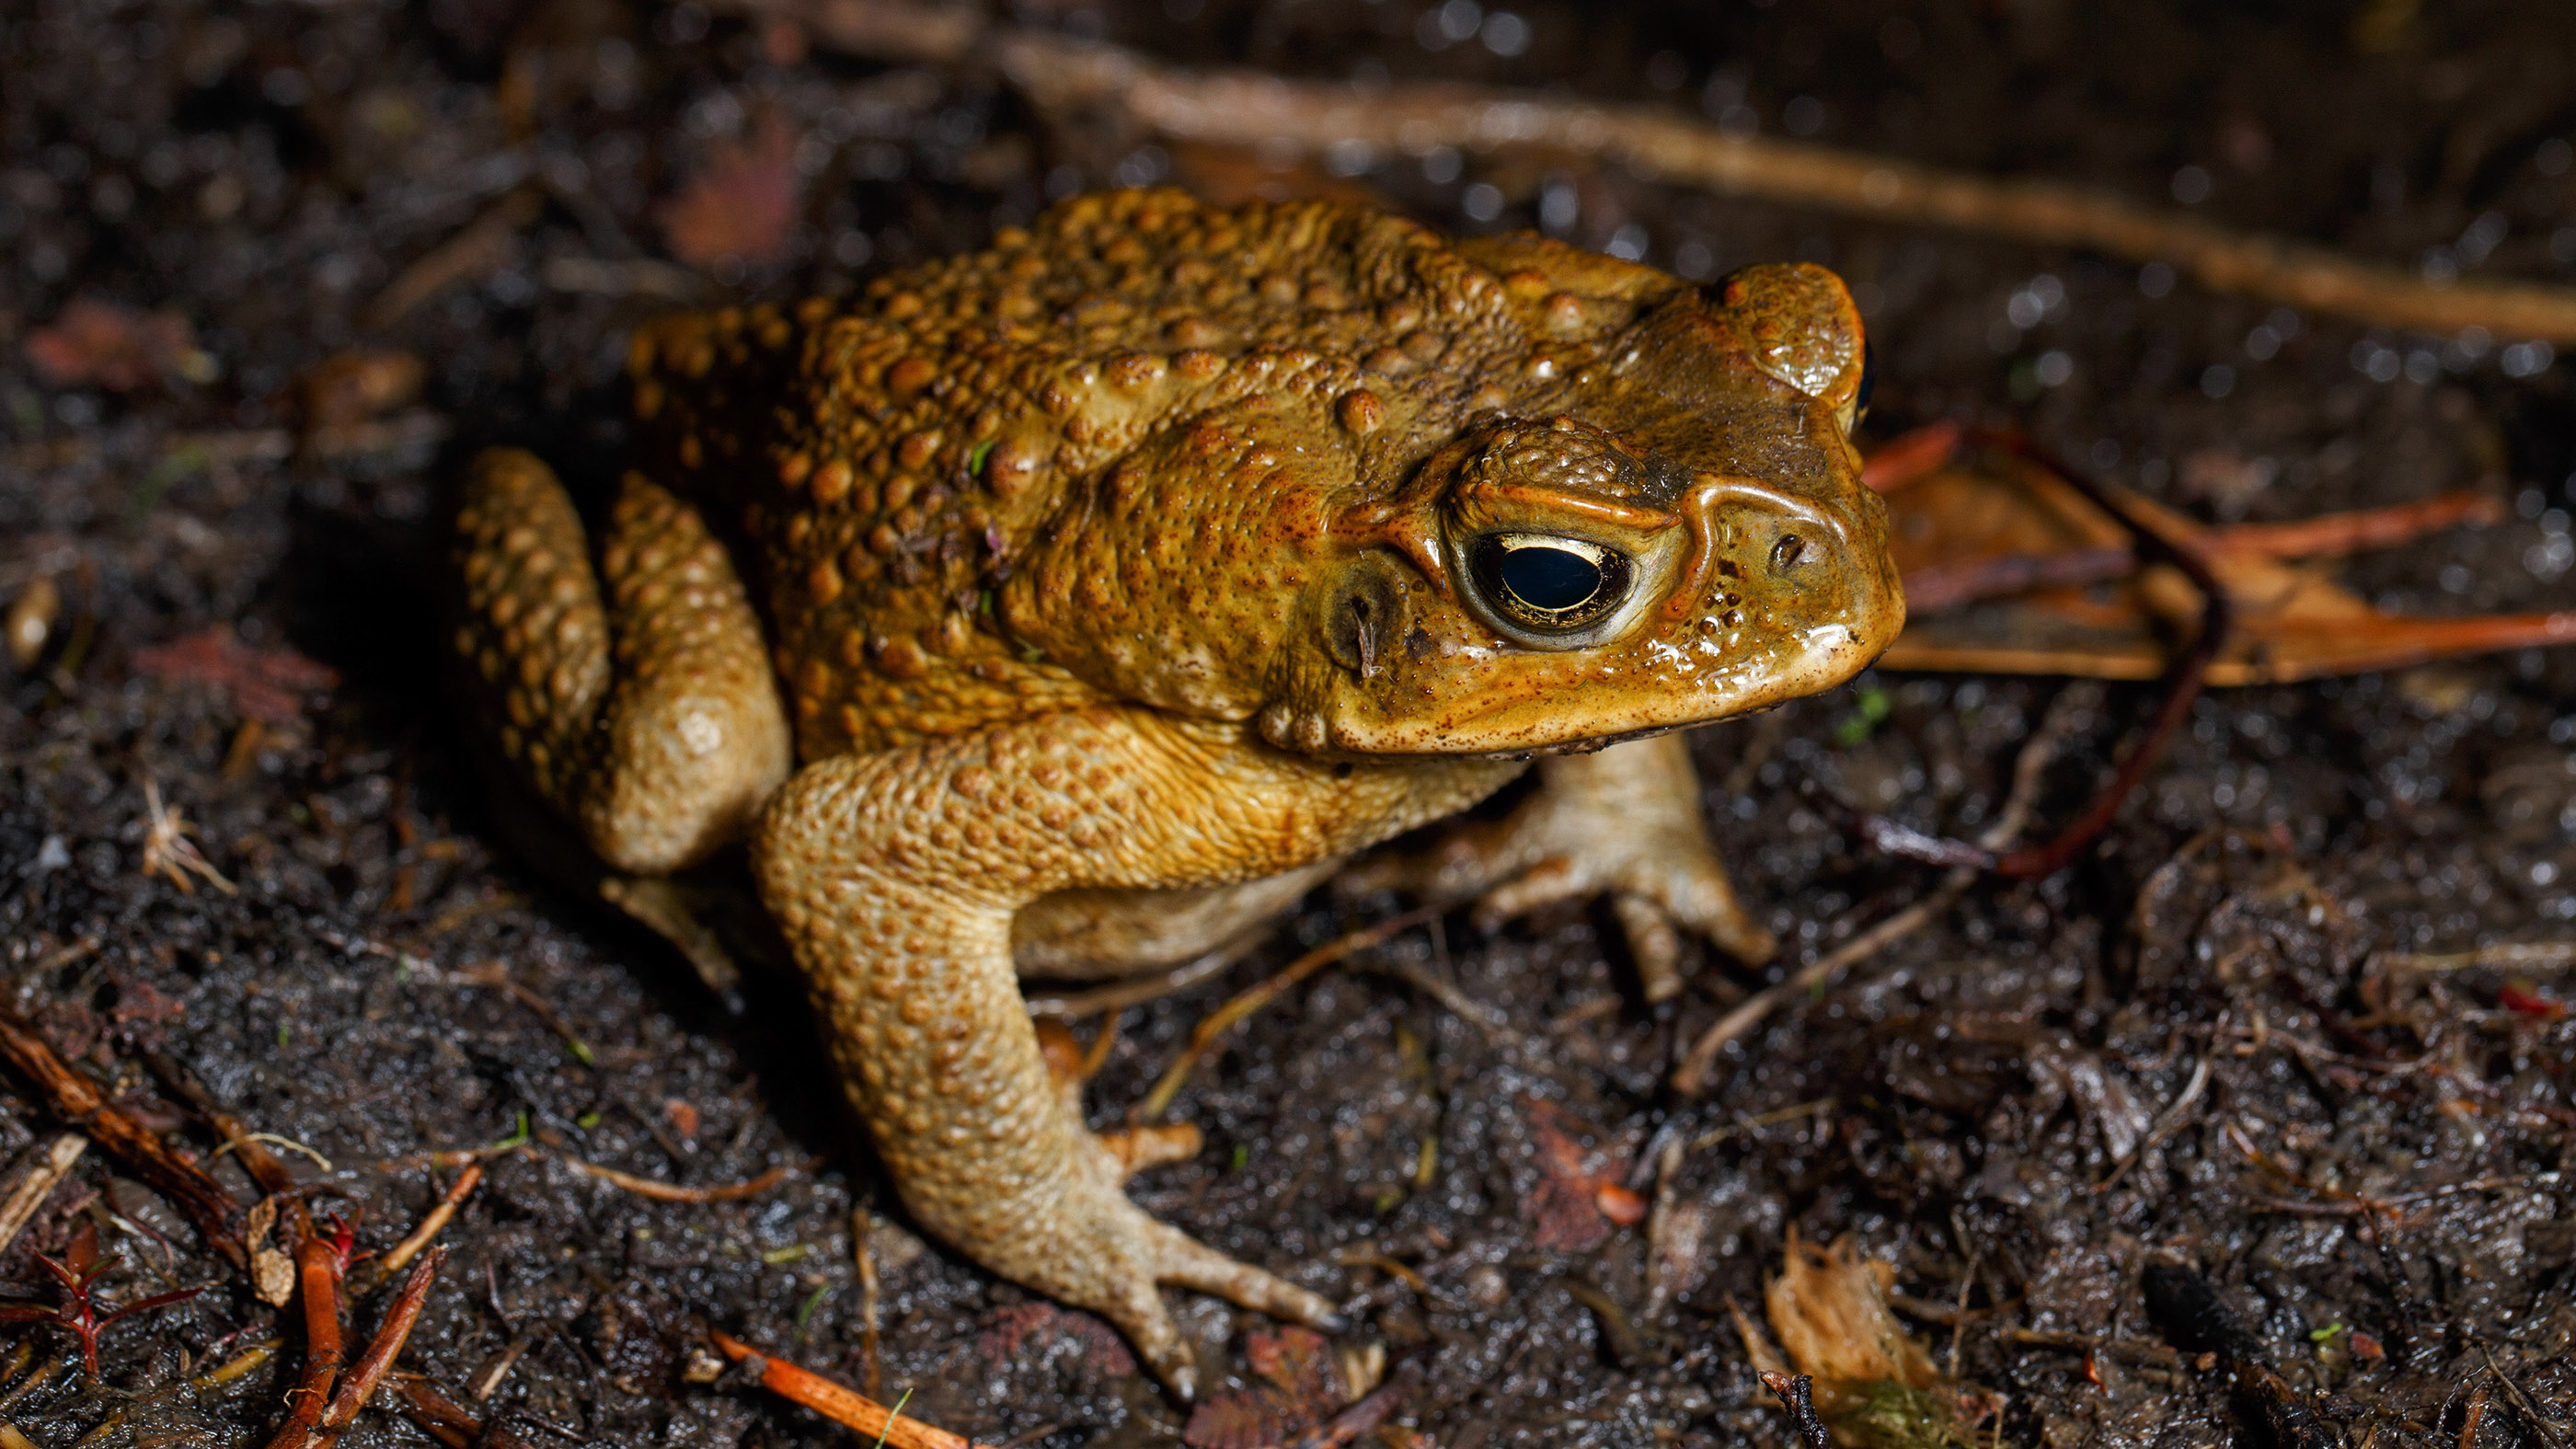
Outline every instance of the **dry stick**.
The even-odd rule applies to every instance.
[[[872,1251],[871,1213],[866,1207],[852,1210],[852,1228],[855,1247],[856,1269],[861,1291],[861,1321],[862,1381],[867,1395],[875,1397],[881,1394],[880,1281]]]
[[[142,1053],[143,1062],[173,1095],[221,1138],[224,1146],[263,1192],[281,1197],[292,1213],[301,1213],[300,1183],[280,1158],[268,1150],[261,1135],[228,1111],[186,1064],[158,1050]]]
[[[2090,1191],[2097,1194],[2113,1188],[2133,1165],[2145,1158],[2148,1152],[2181,1128],[2191,1107],[2199,1100],[2211,1077],[2213,1053],[2204,1052],[2183,1089],[2152,1125],[2151,1129],[2126,1158],[2121,1159],[2107,1175],[2091,1187]]]
[[[2377,969],[2442,973],[2474,969],[2518,970],[2529,971],[2561,969],[2576,965],[2576,942],[2500,943],[2465,952],[2437,954],[2377,954],[2369,964]]]
[[[444,1247],[432,1249],[410,1273],[365,1352],[343,1380],[323,1415],[313,1443],[322,1446],[334,1445],[372,1395],[412,1330],[428,1291],[448,1252]]]
[[[1818,1415],[1813,1402],[1813,1379],[1806,1374],[1794,1375],[1772,1371],[1762,1371],[1759,1376],[1764,1385],[1783,1402],[1806,1449],[1833,1449],[1834,1441],[1830,1431]]]
[[[730,1358],[742,1363],[760,1386],[897,1449],[980,1449],[971,1440],[905,1417],[830,1379],[782,1359],[767,1356],[720,1332],[710,1331],[711,1343]]]
[[[1954,564],[1935,565],[1910,571],[1902,580],[1908,617],[1927,617],[1985,599],[2015,595],[2042,588],[2083,586],[2127,577],[2138,571],[2135,551],[2124,547],[2072,549],[2054,553],[2001,555]]]
[[[444,1394],[436,1385],[421,1377],[405,1374],[396,1374],[396,1389],[406,1400],[405,1414],[418,1428],[451,1449],[468,1449],[480,1440],[484,1427],[483,1420]]]
[[[340,1261],[337,1251],[319,1235],[293,1173],[241,1120],[230,1113],[185,1063],[158,1051],[144,1054],[145,1065],[187,1107],[214,1130],[254,1182],[277,1201],[295,1244],[294,1258],[298,1285],[303,1299],[307,1338],[306,1362],[297,1388],[290,1392],[291,1413],[270,1443],[270,1449],[303,1449],[314,1442],[316,1426],[332,1395],[344,1354],[340,1316]]]
[[[363,324],[374,330],[390,328],[411,310],[455,282],[498,269],[506,263],[512,238],[544,211],[545,197],[537,187],[524,185],[508,193],[457,234],[414,261],[367,305]]]
[[[780,1165],[746,1181],[711,1187],[688,1187],[637,1176],[569,1157],[562,1157],[567,1165],[640,1196],[663,1202],[698,1204],[732,1201],[759,1195],[775,1188],[796,1170],[801,1164]]]
[[[1308,977],[1358,951],[1365,950],[1442,914],[1443,906],[1424,906],[1351,933],[1312,949],[1269,978],[1230,999],[1198,1024],[1182,1053],[1163,1074],[1138,1110],[1137,1120],[1145,1123],[1161,1116],[1208,1050],[1232,1027]]]
[[[2335,556],[2397,544],[2464,522],[2489,523],[2501,517],[2500,505],[2484,495],[2450,493],[2411,503],[2335,513],[2284,523],[2212,527],[2200,535],[2193,547],[2207,556],[2242,555],[2281,559]],[[2134,549],[2118,547],[2073,549],[2050,553],[2012,554],[1915,569],[1903,578],[1909,616],[1928,616],[1985,599],[2019,594],[2038,588],[2080,586],[2123,578],[2137,573],[2139,562]]]
[[[0,1203],[0,1253],[4,1253],[89,1146],[87,1139],[77,1133],[63,1133],[27,1155],[28,1170]]]
[[[2285,239],[2237,232],[2181,214],[2050,182],[1994,179],[1863,153],[1726,132],[1677,112],[1462,85],[1416,84],[1372,88],[1288,80],[1252,71],[1197,72],[1159,64],[1124,48],[1031,31],[989,28],[970,7],[891,4],[876,0],[729,0],[732,8],[797,22],[828,46],[913,62],[956,63],[983,48],[1032,106],[1055,117],[1080,110],[1106,110],[1166,139],[1243,148],[1293,147],[1314,153],[1355,142],[1382,154],[1418,154],[1443,145],[1471,153],[1523,148],[1596,159],[1647,179],[1901,224],[1944,227],[2022,242],[2087,248],[2138,262],[2168,262],[2210,288],[2393,327],[2446,335],[2479,326],[2494,334],[2576,345],[2576,291],[2546,284],[2469,278],[2436,285],[2400,268]]]
[[[378,1261],[379,1269],[386,1274],[398,1271],[434,1239],[480,1182],[484,1172],[482,1164],[469,1164],[438,1202],[423,1218],[413,1231]]]
[[[1175,994],[1219,974],[1243,958],[1244,950],[1223,946],[1180,965],[1142,977],[1060,995],[1029,996],[1026,1003],[1029,1014],[1070,1021],[1105,1012],[1115,1012]]]
[[[481,963],[455,972],[452,979],[465,984],[500,990],[525,1007],[564,1041],[568,1049],[583,1065],[595,1067],[597,1063],[594,1051],[571,1027],[543,996],[511,977],[500,962]]]
[[[1996,848],[1928,836],[1866,813],[1857,822],[1863,837],[1883,852],[1930,863],[1976,868],[2014,879],[2039,879],[2064,867],[2107,828],[2164,752],[2207,681],[2209,668],[2225,645],[2234,614],[2232,597],[2195,548],[2169,537],[2124,508],[2119,498],[2018,432],[1975,428],[1962,434],[1965,442],[2002,451],[2053,474],[2062,484],[2130,529],[2139,551],[2179,570],[2204,597],[2199,631],[2167,669],[2165,694],[2142,734],[2089,807],[2045,844],[1996,854]]]
[[[2401,504],[2329,513],[2287,522],[2230,525],[2208,528],[2198,545],[2210,553],[2254,555],[2278,559],[2335,556],[2405,543],[2423,535],[2465,523],[2494,524],[2505,517],[2501,502],[2485,494],[2453,492]]]
[[[2239,233],[2187,216],[2049,182],[1991,179],[1864,153],[1737,135],[1671,111],[1457,85],[1419,84],[1375,89],[1287,80],[1247,71],[1194,72],[1158,65],[1128,50],[1024,31],[1005,31],[991,45],[1004,73],[1040,111],[1108,110],[1169,139],[1246,148],[1291,146],[1315,153],[1356,142],[1381,154],[1415,154],[1444,145],[1471,152],[1531,148],[1619,165],[1641,178],[1904,224],[1940,226],[2022,242],[2087,248],[2139,262],[2166,261],[2212,289],[2420,332],[2450,334],[2475,326],[2499,335],[2576,345],[2576,291],[2538,283],[2469,279],[2438,286],[2399,268],[2284,239]]]
[[[2556,1429],[2524,1391],[2498,1365],[2491,1350],[2481,1344],[2480,1351],[2488,1369],[2510,1398],[2551,1449],[2567,1449],[2566,1444]]]
[[[344,1355],[338,1307],[337,1278],[338,1262],[330,1245],[311,1232],[308,1214],[296,1251],[296,1266],[305,1309],[307,1341],[306,1360],[300,1382],[288,1395],[292,1407],[288,1418],[270,1442],[269,1449],[305,1449],[312,1444],[317,1425],[329,1405]]]
[[[1694,1044],[1671,1080],[1676,1091],[1687,1097],[1704,1090],[1710,1068],[1721,1050],[1797,997],[1822,988],[1844,970],[1921,928],[1948,908],[1972,886],[1980,872],[1972,865],[1956,865],[1933,891],[1787,978],[1760,990],[1717,1021]],[[1978,844],[1986,851],[2000,850],[2019,834],[2034,808],[2044,771],[2068,728],[2067,710],[2053,707],[2017,755],[2006,803]]]
[[[137,1176],[183,1211],[212,1249],[237,1268],[247,1264],[247,1252],[227,1222],[241,1207],[229,1192],[195,1163],[180,1157],[154,1133],[106,1099],[93,1083],[70,1067],[15,1013],[0,1007],[0,1055],[36,1085],[51,1111],[136,1171]]]

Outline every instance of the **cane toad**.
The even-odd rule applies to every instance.
[[[1681,930],[1758,961],[1773,943],[1737,903],[1697,815],[1698,790],[1676,731],[1837,685],[1896,638],[1904,607],[1851,442],[1864,348],[1842,283],[1817,266],[1754,266],[1710,287],[1529,236],[1454,242],[1401,219],[1328,202],[1213,209],[1169,190],[1079,197],[981,250],[878,279],[857,296],[666,318],[633,338],[634,464],[592,535],[547,467],[523,451],[488,452],[472,464],[457,518],[457,659],[482,740],[620,879],[652,881],[746,840],[761,898],[806,977],[836,1064],[911,1215],[990,1270],[1112,1319],[1180,1394],[1194,1373],[1157,1286],[1177,1283],[1313,1324],[1333,1321],[1323,1297],[1200,1245],[1131,1204],[1124,1175],[1195,1145],[1191,1133],[1093,1133],[1025,1010],[1018,975],[1101,976],[1176,963],[1247,932],[1365,847],[1473,804],[1538,761],[1539,786],[1517,811],[1396,874],[1503,916],[1573,894],[1610,896],[1651,997],[1675,991]]]

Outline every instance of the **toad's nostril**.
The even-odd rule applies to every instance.
[[[1771,565],[1775,571],[1784,572],[1795,567],[1807,556],[1807,544],[1798,534],[1790,533],[1781,536],[1775,544],[1771,554]]]

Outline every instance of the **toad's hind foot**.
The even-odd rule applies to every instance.
[[[1061,1029],[1037,1030],[1016,983],[1012,917],[1052,891],[1188,888],[1275,875],[1345,853],[1490,788],[1491,766],[1460,770],[1435,794],[1413,773],[1345,771],[1268,751],[1233,748],[1205,727],[1131,710],[1067,713],[878,754],[824,758],[801,769],[764,814],[753,852],[762,893],[806,975],[844,1079],[910,1214],[925,1229],[996,1273],[1113,1321],[1156,1375],[1181,1394],[1197,1386],[1190,1348],[1160,1297],[1163,1284],[1209,1291],[1244,1307],[1327,1328],[1337,1321],[1327,1300],[1160,1224],[1124,1194],[1128,1173],[1195,1148],[1189,1129],[1150,1129],[1103,1137],[1085,1127],[1077,1094],[1083,1054]]]
[[[1667,1000],[1681,991],[1682,932],[1695,932],[1748,964],[1765,962],[1777,947],[1773,937],[1743,909],[1700,819],[1697,780],[1681,735],[1668,735],[1582,755],[1551,758],[1540,766],[1539,790],[1503,821],[1460,828],[1424,855],[1381,857],[1344,875],[1345,890],[1396,889],[1438,900],[1475,900],[1477,923],[1488,928],[1562,900],[1607,895],[1626,937],[1648,1002]]]
[[[1165,1305],[1160,1289],[1165,1284],[1209,1293],[1251,1310],[1333,1332],[1345,1326],[1328,1300],[1261,1269],[1240,1262],[1155,1219],[1133,1204],[1114,1183],[1128,1168],[1109,1142],[1093,1142],[1105,1190],[1087,1192],[1012,1246],[1012,1256],[1028,1266],[1012,1275],[1064,1301],[1106,1317],[1131,1341],[1147,1369],[1183,1399],[1194,1397],[1197,1378],[1193,1352]]]

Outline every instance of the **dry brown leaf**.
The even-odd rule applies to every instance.
[[[1103,1378],[1123,1378],[1139,1371],[1127,1344],[1107,1322],[1089,1313],[1063,1309],[1049,1303],[1033,1302],[1003,1307],[986,1320],[977,1348],[989,1359],[1006,1362],[1031,1345],[1041,1346],[1070,1339],[1080,1345],[1084,1365]]]
[[[783,258],[801,211],[802,180],[793,163],[798,136],[776,115],[763,115],[749,138],[719,140],[709,145],[704,160],[687,185],[661,205],[658,214],[673,257],[694,265],[710,264],[728,256],[754,266]]]
[[[290,648],[257,648],[242,644],[227,627],[219,625],[165,645],[135,650],[131,658],[136,669],[164,678],[209,683],[224,687],[241,713],[272,725],[294,723],[302,712],[302,696],[336,687],[336,672]]]
[[[135,390],[173,376],[203,383],[217,375],[214,359],[198,347],[189,319],[172,311],[147,312],[82,297],[69,303],[51,324],[30,334],[23,345],[27,356],[47,383],[61,387],[96,387],[118,392]]]
[[[1246,1340],[1247,1363],[1261,1382],[1242,1389],[1210,1395],[1195,1408],[1181,1436],[1190,1449],[1271,1449],[1311,1430],[1343,1406],[1347,1398],[1329,1341],[1315,1331],[1293,1326],[1273,1332],[1254,1332]]]
[[[2191,583],[2168,565],[2135,566],[2132,530],[2040,467],[2029,464],[1949,461],[1958,430],[1935,427],[1893,440],[1873,454],[1865,476],[1889,498],[1892,548],[1910,605],[1907,627],[1879,664],[1890,669],[2048,674],[2130,679],[2159,678],[2201,620],[2205,605]],[[2494,500],[2457,495],[2282,524],[2211,527],[2138,495],[2111,488],[2118,507],[2171,541],[2199,553],[2230,594],[2234,615],[2229,641],[2208,671],[2214,686],[2250,685],[2411,666],[2431,659],[2576,641],[2576,612],[2424,618],[2383,613],[2334,581],[2328,556],[2394,545],[2448,526],[2496,521]]]
[[[1906,1333],[1888,1305],[1895,1277],[1892,1264],[1866,1256],[1849,1236],[1820,1249],[1789,1228],[1783,1271],[1766,1286],[1764,1307],[1785,1357],[1730,1299],[1729,1305],[1756,1370],[1811,1376],[1817,1410],[1843,1444],[1869,1449],[1930,1449],[1974,1444],[1972,1426],[2000,1410],[2001,1397],[1943,1376],[1922,1344]]]
[[[1523,1198],[1522,1213],[1535,1224],[1531,1242],[1539,1250],[1577,1254],[1590,1251],[1608,1238],[1612,1222],[1630,1226],[1644,1217],[1644,1204],[1622,1184],[1628,1166],[1624,1159],[1588,1152],[1575,1140],[1577,1135],[1597,1132],[1555,1103],[1530,1098],[1528,1106],[1531,1139],[1541,1177],[1538,1185]]]
[[[294,1296],[296,1271],[290,1254],[270,1238],[279,1210],[279,1200],[273,1195],[261,1199],[246,1215],[244,1236],[251,1250],[250,1269],[254,1294],[261,1301],[273,1307],[282,1307]]]

